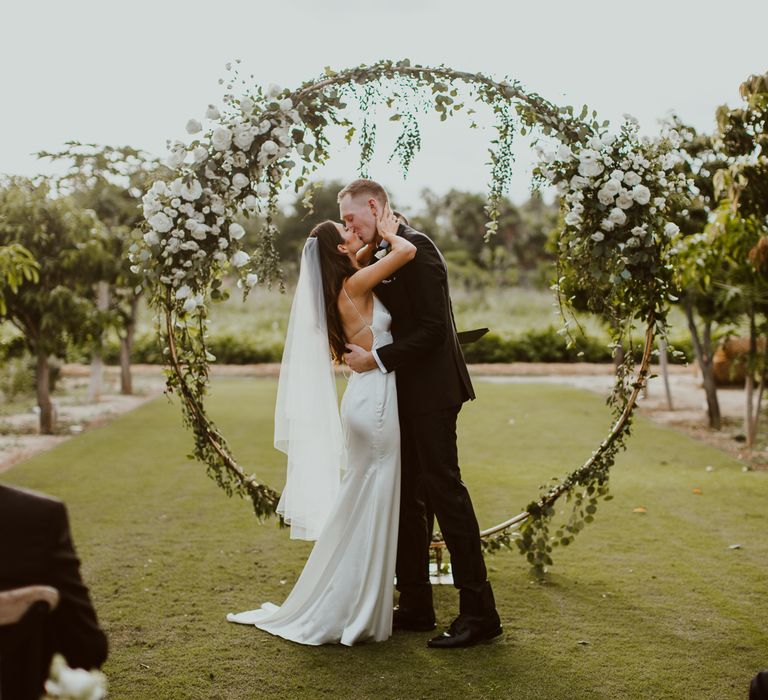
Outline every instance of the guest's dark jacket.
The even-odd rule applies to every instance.
[[[53,586],[60,592],[60,603],[47,619],[43,651],[48,664],[52,655],[57,652],[63,654],[70,666],[90,669],[101,666],[107,656],[108,646],[106,636],[100,627],[86,587],[81,578],[79,568],[80,564],[73,546],[65,504],[60,501],[41,494],[0,484],[0,591],[38,584]]]
[[[376,350],[379,358],[387,370],[396,372],[398,406],[401,418],[435,411],[459,405],[475,396],[457,336],[449,294],[446,264],[439,250],[428,236],[402,224],[396,233],[415,245],[417,249],[416,257],[373,290],[391,312],[393,343]]]

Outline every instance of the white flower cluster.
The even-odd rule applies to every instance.
[[[273,196],[274,185],[293,164],[284,159],[295,146],[294,131],[303,132],[303,123],[291,100],[279,86],[272,85],[262,94],[229,99],[230,112],[225,117],[214,105],[209,105],[204,118],[211,123],[206,134],[187,144],[178,141],[170,144],[167,164],[178,176],[170,182],[156,180],[142,199],[144,217],[147,223],[142,241],[135,243],[129,250],[132,270],[171,288],[173,296],[188,314],[205,305],[203,294],[192,292],[200,286],[195,283],[203,269],[229,264],[237,270],[242,284],[251,287],[258,283],[258,276],[249,270],[251,256],[241,248],[240,240],[245,236],[245,228],[233,220],[240,210],[252,213],[258,210],[261,202]],[[197,135],[203,131],[203,122],[191,118],[186,125],[188,134]],[[300,146],[303,155],[307,146]]]
[[[107,683],[105,675],[101,672],[96,670],[89,671],[81,668],[70,668],[61,654],[56,654],[53,658],[50,671],[50,677],[45,683],[46,697],[55,698],[63,700],[100,700],[106,696]]]
[[[671,238],[677,231],[677,225],[663,220],[669,195],[688,186],[685,176],[672,172],[679,158],[674,149],[680,144],[680,136],[673,130],[664,134],[662,139],[654,143],[637,137],[637,123],[628,122],[619,137],[606,133],[590,137],[585,143],[559,146],[555,151],[539,150],[539,172],[554,185],[566,203],[565,224],[597,244],[612,239],[622,249],[650,246],[659,241],[661,235]],[[579,243],[575,238],[570,241],[571,248]]]

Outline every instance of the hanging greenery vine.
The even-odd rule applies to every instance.
[[[360,172],[365,175],[376,146],[376,120],[381,110],[402,128],[392,154],[406,174],[421,145],[420,116],[434,110],[442,120],[464,113],[474,127],[475,107],[491,109],[496,134],[489,144],[490,166],[487,237],[496,233],[499,204],[508,187],[513,170],[514,135],[533,133],[540,158],[533,184],[553,183],[563,200],[563,225],[559,240],[559,278],[555,288],[565,319],[563,332],[572,343],[573,322],[567,311],[576,293],[582,296],[591,310],[615,319],[612,343],[622,345],[637,321],[645,325],[645,343],[639,362],[627,352],[610,400],[615,419],[607,437],[584,464],[565,477],[542,487],[542,494],[521,513],[483,533],[487,550],[516,545],[540,574],[551,564],[553,547],[567,545],[594,515],[599,499],[608,499],[608,476],[617,453],[625,447],[637,395],[647,379],[654,336],[666,330],[667,301],[672,283],[670,244],[676,230],[669,213],[685,198],[688,182],[673,173],[679,136],[672,129],[653,140],[639,137],[636,124],[628,120],[614,136],[585,106],[578,115],[571,106],[558,107],[510,79],[501,80],[442,67],[422,67],[403,59],[337,71],[326,68],[324,74],[291,91],[272,84],[265,89],[241,79],[237,68],[230,65],[223,108],[208,106],[205,124],[193,118],[186,125],[192,141],[171,143],[168,164],[175,176],[155,182],[142,200],[146,223],[142,241],[130,250],[134,272],[141,273],[152,305],[159,311],[158,331],[167,361],[167,391],[181,396],[184,419],[196,438],[192,456],[207,465],[208,473],[227,493],[250,497],[259,519],[272,515],[280,495],[238,464],[224,438],[205,411],[209,364],[215,360],[206,347],[210,302],[223,298],[222,277],[233,270],[245,297],[253,286],[281,283],[280,263],[274,243],[277,232],[273,223],[279,191],[292,184],[297,193],[330,157],[330,131],[341,127],[349,143],[358,137],[361,151]],[[243,228],[236,219],[262,213],[265,223],[254,251],[242,250]],[[563,499],[571,506],[566,521],[551,533],[556,501]],[[364,117],[359,132],[348,114],[353,103]]]

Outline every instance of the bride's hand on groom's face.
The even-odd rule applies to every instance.
[[[348,352],[343,355],[344,362],[354,371],[359,373],[374,369],[378,366],[374,358],[372,353],[357,345],[351,344],[346,344]]]
[[[376,215],[377,230],[382,239],[392,243],[398,231],[400,222],[393,213],[388,203],[383,208],[381,212]]]

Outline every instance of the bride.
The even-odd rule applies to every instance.
[[[392,342],[390,331],[391,315],[371,290],[416,256],[415,245],[396,235],[399,223],[387,205],[377,217],[378,233],[390,245],[386,255],[369,265],[374,251],[338,222],[326,221],[313,228],[303,250],[298,284],[292,306],[278,389],[275,420],[275,446],[288,454],[287,480],[277,510],[291,526],[291,537],[317,541],[297,582],[281,607],[267,602],[259,609],[226,616],[232,622],[251,625],[289,640],[310,645],[337,643],[350,646],[366,640],[383,641],[391,636],[400,490],[400,445],[395,374],[374,370],[352,374],[338,411],[333,362],[339,363],[349,341],[369,350]]]

